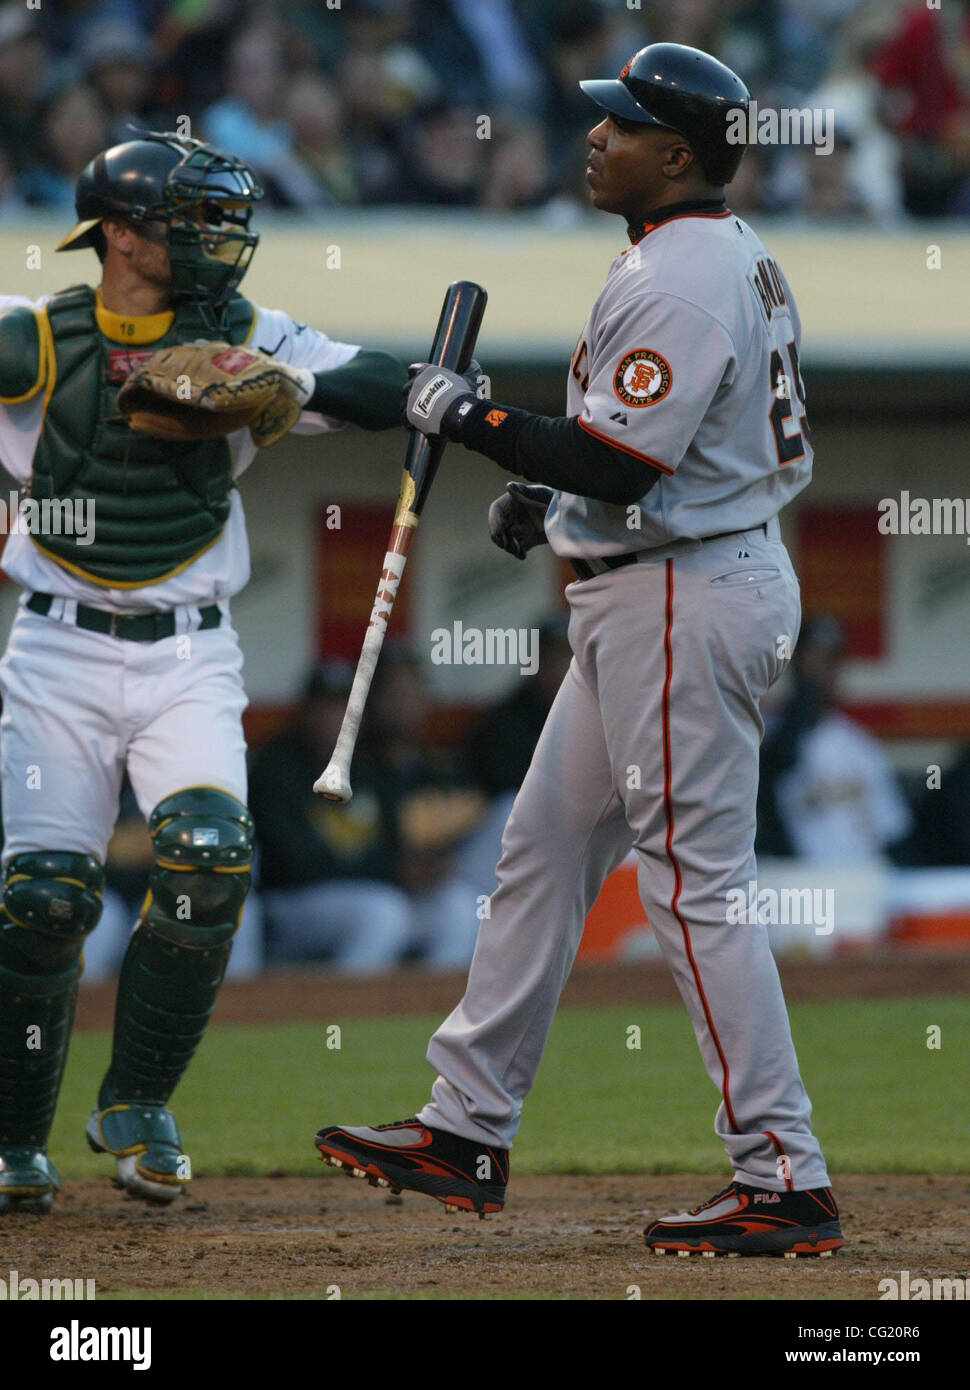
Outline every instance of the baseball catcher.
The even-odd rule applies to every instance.
[[[331,431],[351,422],[372,430],[394,426],[405,371],[389,354],[340,342],[243,297],[238,290],[259,239],[249,224],[260,189],[245,163],[197,141],[152,132],[104,151],[83,171],[76,189],[77,223],[58,250],[93,249],[103,268],[97,289],[80,283],[35,303],[18,295],[0,296],[0,455],[28,498],[85,506],[95,519],[90,534],[42,534],[19,526],[8,539],[2,567],[24,591],[1,667],[5,887],[0,915],[0,1210],[48,1211],[60,1181],[46,1149],[67,1051],[84,940],[98,924],[107,844],[126,767],[155,849],[150,887],[121,968],[111,1058],[86,1130],[92,1148],[115,1157],[118,1183],[134,1197],[167,1204],[182,1192],[191,1170],[169,1099],[204,1036],[250,883],[253,825],[246,804],[242,661],[229,603],[249,577],[248,543],[237,481],[258,451],[288,433]]]

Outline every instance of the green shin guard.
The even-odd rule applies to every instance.
[[[45,1152],[66,1059],[80,969],[76,964],[55,976],[25,975],[0,966],[0,1213],[12,1210],[48,1212],[60,1181]]]
[[[191,1174],[174,1116],[164,1107],[201,1043],[222,980],[249,885],[252,850],[252,820],[242,803],[218,789],[199,787],[178,793],[160,803],[149,820],[155,855],[148,898],[126,954],[119,982],[111,1063],[86,1132],[92,1147],[116,1156],[120,1183],[133,1195],[157,1201],[171,1201]]]
[[[83,940],[100,916],[101,865],[90,856],[66,852],[30,852],[15,856],[8,866],[3,905],[0,909],[0,1212],[14,1209],[47,1211],[60,1182],[45,1152],[63,1074],[73,1019]]]
[[[99,1092],[98,1103],[104,1108],[125,1100],[164,1105],[191,1061],[204,1034],[229,957],[235,922],[228,922],[203,933],[197,928],[183,940],[173,940],[173,923],[157,921],[152,902],[135,929],[126,952],[118,986],[111,1066]]]
[[[34,975],[16,972],[0,964],[0,1152],[9,1145],[45,1148],[53,1118],[67,1053],[80,971],[78,962],[54,975]],[[0,928],[0,954],[3,950],[2,934],[7,924]]]
[[[162,1204],[177,1198],[191,1174],[189,1160],[184,1153],[175,1117],[164,1106],[191,1060],[203,1036],[229,956],[233,923],[207,933],[204,945],[196,937],[178,945],[170,939],[171,923],[156,924],[152,901],[133,934],[122,967],[117,996],[112,1061],[86,1129],[89,1145],[97,1151],[112,1153],[117,1160],[118,1181],[131,1195]]]

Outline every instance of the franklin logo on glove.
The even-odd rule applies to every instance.
[[[450,383],[448,378],[439,374],[429,383],[421,394],[414,402],[412,408],[414,412],[426,419],[429,417],[434,401],[441,391],[448,388]]]

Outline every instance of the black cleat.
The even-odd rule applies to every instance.
[[[509,1171],[508,1151],[457,1136],[448,1131],[430,1128],[416,1118],[372,1127],[325,1127],[314,1138],[323,1160],[395,1193],[407,1189],[425,1193],[444,1203],[447,1210],[477,1211],[480,1217],[503,1210]]]
[[[759,1256],[832,1256],[844,1243],[831,1188],[787,1192],[762,1190],[735,1182],[696,1208],[654,1222],[644,1230],[645,1244],[657,1254]]]

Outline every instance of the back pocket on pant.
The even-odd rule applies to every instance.
[[[781,575],[780,569],[776,566],[748,566],[725,572],[710,579],[709,584],[724,587],[753,587],[779,579]]]

